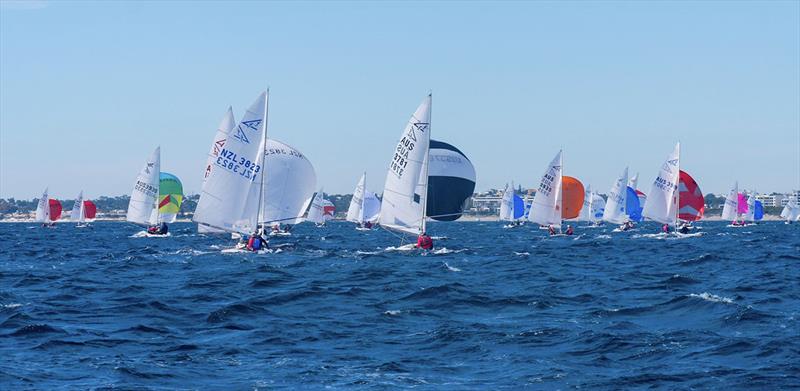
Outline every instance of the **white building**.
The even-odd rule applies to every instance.
[[[768,194],[760,194],[755,196],[755,199],[761,202],[764,207],[777,207],[781,206],[781,203],[786,196],[782,194],[766,195]]]

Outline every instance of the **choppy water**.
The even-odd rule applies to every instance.
[[[400,242],[385,231],[356,232],[350,224],[337,223],[321,229],[300,225],[293,236],[270,241],[282,251],[266,255],[220,254],[232,241],[196,234],[189,224],[174,224],[171,238],[130,238],[139,229],[123,223],[96,223],[93,229],[77,229],[65,223],[52,230],[25,224],[0,224],[0,389],[102,388],[201,389],[322,388],[379,388],[515,389],[524,386],[540,389],[657,387],[667,389],[712,388],[774,389],[800,387],[800,226],[776,223],[733,229],[711,222],[702,223],[703,237],[666,240],[642,234],[658,230],[653,224],[628,233],[612,233],[602,229],[578,229],[579,238],[549,238],[544,231],[528,227],[502,230],[500,223],[431,223],[430,232],[447,238],[436,241],[437,255],[384,250]]]

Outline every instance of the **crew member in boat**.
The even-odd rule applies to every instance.
[[[662,232],[665,233],[669,233],[670,231],[669,224],[663,224],[662,227]]]
[[[252,234],[248,240],[246,248],[250,251],[257,252],[263,249],[267,249],[269,245],[258,230]]]
[[[367,229],[371,229],[373,226],[372,222],[368,221],[365,221],[363,225],[363,227]]]
[[[619,228],[623,231],[627,231],[631,229],[635,226],[633,222],[631,221],[627,221]]]
[[[556,231],[553,225],[551,224],[552,225],[548,225],[548,231],[550,236],[556,235]]]
[[[154,235],[166,235],[168,232],[168,225],[164,222],[163,221],[160,225],[156,225],[150,226],[147,230],[148,233]]]
[[[566,235],[572,235],[574,234],[574,230],[572,226],[571,225],[567,225],[567,227],[566,232],[565,230]]]
[[[431,237],[425,232],[424,232],[418,236],[418,239],[416,247],[419,248],[427,250],[432,250],[433,248],[433,241]]]

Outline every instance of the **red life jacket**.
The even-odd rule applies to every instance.
[[[251,236],[248,240],[247,244],[247,248],[251,250],[253,249],[253,245],[255,241],[255,240],[254,236]]]
[[[424,249],[429,250],[433,248],[433,243],[431,238],[427,235],[419,235],[418,240],[417,247],[420,248]]]

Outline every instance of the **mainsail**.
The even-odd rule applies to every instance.
[[[84,222],[84,216],[83,211],[84,207],[83,198],[83,192],[81,191],[73,204],[73,206],[70,217],[70,220],[76,222]]]
[[[643,217],[651,219],[664,224],[676,224],[678,205],[677,199],[679,195],[677,191],[678,187],[680,164],[680,143],[677,143],[672,153],[668,156],[652,186],[650,191],[642,213]]]
[[[425,199],[427,195],[427,168],[429,156],[431,99],[429,94],[419,106],[408,122],[394,150],[392,159],[388,169],[383,196],[383,202],[380,220],[380,226],[412,234],[418,234],[425,231]]]
[[[366,180],[366,172],[364,172],[354,190],[349,206],[346,216],[347,221],[358,223],[363,223],[363,215],[362,211],[363,209]]]
[[[139,224],[146,225],[156,224],[158,221],[157,213],[154,213],[156,209],[156,203],[159,192],[160,152],[160,147],[157,147],[151,155],[137,177],[130,199],[126,219],[127,221]]]
[[[323,195],[323,189],[321,188],[315,195],[312,201],[307,215],[306,220],[312,222],[316,224],[321,224],[325,222],[324,216]]]
[[[513,186],[510,190],[507,184],[506,184],[500,204],[499,217],[501,221],[512,221],[514,212],[514,195],[515,197]]]
[[[797,205],[794,195],[792,195],[788,202],[784,207],[781,212],[780,217],[785,219],[787,222],[796,221],[800,220],[800,206]]]
[[[267,104],[268,100],[266,92],[262,92],[249,108],[239,123],[229,135],[214,162],[213,167],[202,186],[201,195],[192,221],[228,231],[249,234],[255,231],[257,227],[262,182],[264,149],[266,138]],[[254,193],[258,202],[247,202]]]
[[[738,203],[738,182],[736,182],[733,187],[729,192],[726,197],[721,217],[723,220],[727,220],[734,221],[737,219]]]
[[[616,224],[622,224],[629,220],[626,211],[627,192],[628,172],[628,167],[626,167],[623,172],[614,183],[609,193],[604,209],[603,220],[609,222]]]
[[[48,189],[46,188],[38,202],[35,217],[35,221],[40,222],[45,222],[49,221],[49,216],[50,212],[49,203]]]
[[[549,165],[542,177],[538,188],[534,197],[528,219],[533,222],[543,225],[561,225],[561,195],[562,173],[562,151],[559,151]]]

